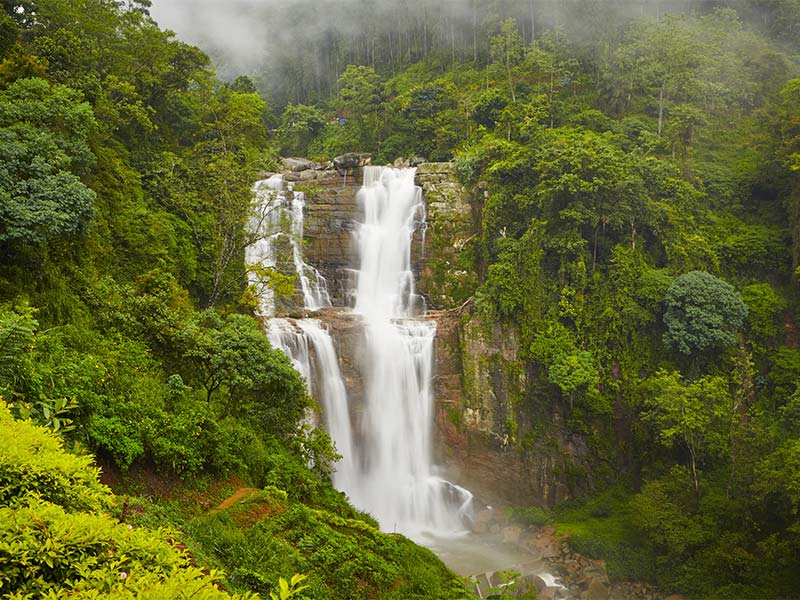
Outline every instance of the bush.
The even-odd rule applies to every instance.
[[[5,441],[0,447],[0,506],[13,507],[26,502],[31,496],[40,496],[68,510],[100,510],[108,507],[111,501],[109,490],[97,481],[99,471],[91,466],[92,457],[71,455],[64,452],[61,439],[55,434],[41,427],[37,427],[29,422],[14,421],[6,404],[0,400],[0,432]]]
[[[171,545],[167,540],[166,531],[157,533],[147,529],[130,527],[116,522],[107,515],[81,512],[69,513],[60,507],[39,499],[31,499],[26,506],[0,509],[0,590],[17,598],[36,597],[87,597],[140,598],[144,592],[149,597],[229,598],[228,594],[219,591],[214,584],[219,574],[205,575],[201,570],[190,566],[188,556]]]
[[[118,522],[104,510],[115,504],[110,490],[98,482],[98,470],[91,467],[91,457],[70,455],[64,451],[61,440],[51,431],[27,421],[14,421],[6,404],[0,401],[0,436],[8,442],[0,448],[0,592],[6,598],[62,598],[168,598],[189,597],[206,600],[231,597],[216,586],[221,573],[208,573],[190,565],[189,555],[176,547],[168,531],[137,528]]]

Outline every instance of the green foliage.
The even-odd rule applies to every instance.
[[[690,0],[685,15],[647,15],[650,6],[563,5],[542,9],[542,3],[474,3],[470,32],[441,7],[425,6],[425,15],[360,22],[357,43],[343,33],[297,52],[270,92],[284,110],[274,138],[269,108],[256,92],[263,84],[227,71],[231,85],[214,82],[208,57],[158,28],[147,14],[148,1],[90,2],[4,2],[0,26],[0,243],[0,391],[15,412],[59,433],[76,452],[86,444],[117,469],[179,475],[187,482],[226,474],[288,491],[192,522],[206,552],[230,570],[230,586],[291,595],[290,573],[307,573],[307,597],[463,597],[463,590],[433,557],[395,536],[382,536],[329,485],[333,449],[326,434],[297,427],[309,402],[303,383],[283,356],[269,347],[254,319],[239,313],[255,306],[243,258],[255,175],[275,168],[277,151],[323,159],[345,151],[371,151],[375,162],[416,155],[454,162],[472,208],[473,228],[462,247],[435,248],[428,262],[437,294],[457,306],[471,297],[486,328],[516,332],[521,350],[513,362],[486,361],[502,380],[514,412],[497,416],[496,428],[527,440],[552,420],[585,463],[562,475],[593,474],[583,489],[600,490],[611,481],[629,480],[638,493],[617,490],[556,511],[556,519],[580,551],[607,558],[612,578],[639,577],[695,597],[793,596],[797,588],[797,453],[800,359],[795,347],[796,265],[800,260],[799,128],[800,86],[784,53],[750,25],[793,47],[797,11],[789,3],[736,2],[736,13]],[[107,547],[129,548],[129,534],[100,513],[75,514],[65,487],[75,488],[83,503],[102,502],[65,466],[41,476],[51,503],[69,504],[64,511],[35,498],[33,469],[28,474],[9,467],[7,491],[23,484],[25,519],[8,525],[34,549],[14,553],[20,568],[50,570],[33,516],[54,530],[67,521],[85,542],[93,528],[105,536],[98,547],[80,543],[75,564],[88,571],[96,564],[96,589],[65,588],[75,595],[140,595],[225,595],[158,541],[137,540],[142,565],[176,566],[172,578],[114,570]],[[348,69],[312,75],[314,52]],[[281,292],[293,287],[277,273],[262,272],[263,282]],[[625,12],[645,13],[633,22],[616,18]]]
[[[16,82],[0,94],[0,161],[3,165],[0,175],[0,243],[18,245],[25,244],[39,244],[58,238],[68,238],[83,231],[93,212],[95,193],[84,185],[77,176],[91,164],[93,157],[86,139],[96,124],[89,104],[80,101],[80,94],[64,86],[52,86],[42,79],[24,79]]]
[[[572,398],[577,390],[583,389],[585,393],[591,393],[598,380],[597,370],[590,352],[578,349],[569,331],[559,323],[554,323],[549,326],[547,331],[535,336],[530,349],[530,355],[547,367],[548,380],[559,387],[564,394]]]
[[[312,140],[320,134],[325,124],[325,119],[322,111],[313,106],[298,104],[289,104],[284,111],[281,120],[281,125],[277,132],[281,143],[281,151],[288,156],[299,156],[305,154]]]
[[[312,509],[294,502],[272,488],[210,516],[193,521],[190,528],[193,536],[201,542],[214,541],[208,547],[213,548],[215,556],[225,564],[236,565],[230,569],[230,579],[262,593],[280,596],[282,588],[277,574],[302,570],[309,576],[303,580],[305,596],[315,598],[367,598],[377,596],[383,598],[446,598],[463,597],[463,586],[430,552],[413,544],[402,536],[381,534],[375,526],[358,519],[343,517],[324,510]]]
[[[689,451],[691,469],[695,490],[699,491],[698,463],[705,458],[723,453],[727,448],[729,432],[736,409],[735,400],[728,388],[729,383],[722,377],[704,377],[686,384],[679,373],[660,370],[656,375],[648,380],[645,385],[650,395],[649,402],[653,409],[647,416],[652,419],[658,428],[660,440],[669,446],[679,439]]]
[[[188,593],[197,598],[230,598],[216,587],[215,580],[219,579],[220,573],[205,574],[201,569],[190,566],[188,555],[178,552],[165,538],[165,532],[158,533],[117,523],[109,516],[84,512],[68,513],[62,508],[37,499],[17,508],[0,508],[0,538],[3,542],[2,553],[5,559],[0,574],[0,588],[12,598],[41,597],[58,597],[66,593],[82,598],[135,598],[145,594],[163,597],[179,597]]]
[[[299,597],[304,589],[305,589],[309,586],[300,585],[307,576],[299,574],[294,574],[289,582],[282,578],[279,578],[279,593],[270,592],[270,596],[271,600],[287,600],[293,597]]]
[[[486,598],[490,600],[509,600],[513,598],[520,598],[528,600],[537,600],[539,597],[537,590],[533,585],[521,579],[519,573],[512,571],[503,571],[498,573],[501,579],[501,583],[488,589]]]
[[[616,581],[632,579],[646,581],[652,581],[657,570],[654,554],[633,522],[632,495],[625,491],[619,484],[596,496],[581,501],[564,503],[555,510],[554,519],[558,532],[569,534],[569,544],[577,551],[592,558],[605,560],[608,574],[611,581]]]
[[[0,451],[0,587],[8,598],[62,597],[66,594],[81,598],[136,598],[145,594],[161,597],[179,597],[188,593],[197,598],[230,598],[215,585],[222,574],[215,572],[209,573],[191,565],[190,556],[176,548],[167,530],[153,531],[120,523],[104,511],[116,502],[109,490],[98,482],[99,471],[91,466],[92,457],[66,454],[60,439],[51,432],[25,421],[14,421],[5,403],[0,403],[0,433],[11,442]]]
[[[748,308],[748,322],[751,328],[756,334],[766,337],[773,337],[778,335],[782,328],[782,316],[787,307],[786,301],[769,283],[760,283],[747,286],[742,289],[742,298]]]
[[[510,507],[506,512],[508,518],[516,522],[526,525],[530,525],[540,527],[552,524],[553,520],[552,514],[545,508],[531,506],[533,507]]]
[[[179,342],[183,348],[183,357],[192,367],[186,371],[187,381],[195,382],[206,390],[206,399],[210,402],[214,393],[224,387],[225,397],[222,401],[222,415],[253,420],[263,432],[285,436],[294,431],[308,404],[304,382],[283,353],[273,350],[254,319],[243,315],[229,315],[224,319],[212,309],[195,316],[179,334]]]
[[[728,347],[735,343],[735,335],[743,325],[748,313],[748,308],[734,288],[729,284],[704,271],[692,271],[677,278],[669,288],[664,301],[665,305],[664,322],[667,328],[663,338],[665,344],[685,355]]]
[[[92,467],[92,457],[69,455],[63,449],[61,440],[52,432],[23,421],[14,421],[6,404],[0,401],[0,426],[7,442],[0,449],[0,505],[14,508],[32,498],[40,497],[69,511],[97,511],[108,507],[110,499],[108,489],[97,482],[98,470]]]
[[[0,391],[6,390],[13,385],[18,374],[19,364],[25,355],[31,348],[35,331],[38,326],[37,322],[34,318],[35,311],[26,306],[21,312],[3,310],[0,314]]]
[[[358,146],[346,149],[352,151],[362,148],[370,148],[380,139],[383,114],[385,107],[383,85],[380,77],[372,67],[364,66],[348,65],[338,80],[339,91],[333,102],[334,106],[339,113],[345,117],[346,123],[341,128],[353,128],[357,133],[356,139]]]

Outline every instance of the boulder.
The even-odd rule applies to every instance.
[[[307,159],[298,157],[281,158],[282,165],[284,170],[294,172],[300,172],[310,170],[316,166],[315,163]]]
[[[372,155],[364,153],[347,153],[342,155],[338,156],[333,159],[333,163],[335,168],[340,171],[356,168],[363,167],[370,164]]]
[[[588,585],[585,591],[581,593],[581,598],[584,600],[608,600],[610,597],[609,589],[597,579],[593,579],[588,582]]]
[[[303,181],[315,180],[319,177],[319,173],[311,169],[300,172],[300,180]]]
[[[538,575],[530,575],[525,577],[526,582],[527,581],[535,587],[540,595],[544,590],[548,588],[547,583]]]

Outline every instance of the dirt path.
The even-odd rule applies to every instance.
[[[243,487],[238,489],[215,508],[209,511],[209,515],[213,514],[221,510],[227,509],[235,503],[250,497],[259,492],[256,488]]]

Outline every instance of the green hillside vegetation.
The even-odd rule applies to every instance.
[[[252,240],[246,229],[256,174],[275,163],[266,133],[271,113],[246,78],[227,85],[216,80],[207,55],[159,29],[147,14],[147,2],[49,0],[45,2],[4,2],[0,22],[0,393],[0,434],[13,444],[2,449],[0,590],[5,598],[98,597],[227,598],[229,591],[280,598],[459,597],[465,586],[431,554],[399,536],[384,536],[370,517],[356,512],[330,483],[330,463],[337,456],[326,433],[300,424],[311,402],[301,378],[284,354],[271,348],[254,314],[255,298],[248,288],[244,249]],[[269,491],[213,515],[191,499],[211,486],[232,493],[230,481]],[[114,497],[97,479],[90,452],[120,491],[144,492],[146,497]],[[272,507],[245,525],[237,516],[253,506]],[[194,557],[217,569],[209,575]],[[157,492],[139,482],[155,478]],[[331,540],[317,548],[319,534]]]
[[[400,537],[380,534],[370,517],[357,513],[329,483],[335,451],[325,433],[298,425],[312,402],[288,359],[262,336],[244,259],[252,182],[282,154],[327,159],[346,151],[372,152],[374,164],[415,156],[453,162],[480,218],[478,233],[460,250],[459,267],[478,278],[474,288],[452,273],[453,302],[484,323],[517,330],[526,367],[542,380],[517,402],[507,424],[510,444],[534,445],[550,412],[562,414],[565,432],[587,440],[592,468],[566,472],[575,501],[555,509],[553,518],[581,552],[608,559],[612,577],[649,579],[665,591],[706,598],[795,597],[800,586],[800,350],[796,324],[800,254],[800,90],[796,28],[800,18],[793,2],[694,2],[692,13],[623,19],[588,0],[564,4],[593,18],[536,28],[508,18],[500,2],[457,44],[439,35],[394,63],[374,61],[393,46],[373,40],[372,59],[342,68],[331,95],[304,84],[272,108],[249,77],[217,81],[207,55],[162,30],[148,17],[147,0],[5,0],[0,18],[0,394],[9,407],[0,411],[4,439],[0,509],[2,593],[35,598],[69,589],[89,597],[149,590],[201,589],[209,597],[238,593],[280,594],[279,579],[305,573],[297,598],[458,598],[463,586],[430,554]],[[139,493],[137,477],[155,477],[173,492],[128,499],[138,510],[128,515],[89,467],[92,453],[121,492]],[[209,512],[241,483],[262,491],[217,512]],[[219,590],[220,572],[207,575],[168,539],[181,540],[198,560],[228,573]],[[228,482],[202,506],[189,500],[213,485]],[[146,530],[162,523],[179,531]]]

